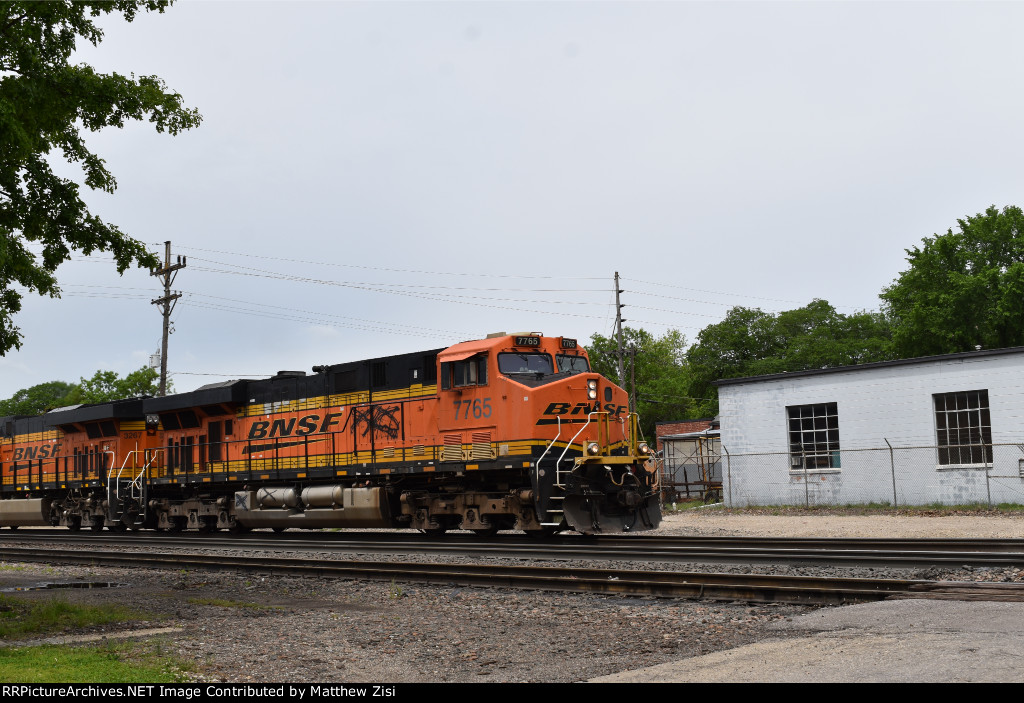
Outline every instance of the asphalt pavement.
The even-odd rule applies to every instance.
[[[772,625],[786,636],[728,650],[594,679],[598,683],[651,683],[804,682],[843,683],[848,682],[909,683],[1024,682],[1024,603],[1009,602],[926,600],[908,599],[826,608]]]

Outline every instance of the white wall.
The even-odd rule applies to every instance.
[[[719,386],[722,445],[731,457],[725,498],[733,504],[836,504],[876,502],[907,504],[986,502],[1024,502],[1024,484],[1019,477],[1019,462],[1024,452],[1016,447],[996,448],[991,470],[938,468],[933,394],[987,389],[990,404],[993,444],[1024,442],[1024,352],[916,362],[792,377],[782,375],[765,380]],[[842,466],[839,471],[814,473],[809,479],[789,472],[788,406],[837,402]],[[885,440],[898,449],[890,455]]]

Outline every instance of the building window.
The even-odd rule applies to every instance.
[[[817,469],[839,469],[841,465],[840,460],[840,452],[837,403],[818,404],[787,407],[789,423],[789,434],[791,461],[791,470],[798,471]]]
[[[992,464],[992,442],[989,403],[987,389],[934,395],[939,465],[943,466]]]

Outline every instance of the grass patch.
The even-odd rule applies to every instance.
[[[84,647],[59,646],[7,647],[0,648],[0,682],[11,683],[176,683],[188,680],[189,665],[179,658],[163,652],[159,642],[123,642]]]
[[[244,608],[262,610],[282,610],[282,607],[265,605],[249,602],[215,598],[196,598],[189,598],[188,603],[196,605],[205,605],[229,608]]]
[[[26,600],[0,594],[0,639],[11,639],[33,635],[48,634],[118,622],[157,619],[155,616],[118,605],[93,606],[73,604],[62,598],[34,601]]]

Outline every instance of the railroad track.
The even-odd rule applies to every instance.
[[[934,598],[982,600],[1024,600],[1024,584],[983,584],[918,580],[846,578],[624,570],[558,567],[431,564],[408,562],[383,562],[197,554],[116,552],[96,553],[79,550],[0,547],[0,560],[20,562],[36,562],[163,569],[227,570],[318,578],[344,578],[468,586],[504,587],[535,590],[568,591],[618,595],[831,605],[895,598]]]
[[[0,532],[0,546],[41,543],[157,548],[257,549],[275,551],[328,553],[446,555],[480,558],[526,558],[542,560],[583,560],[749,564],[753,563],[906,567],[1024,567],[1024,539],[813,539],[807,538],[669,537],[587,538],[580,536],[566,536],[540,541],[505,533],[489,540],[466,534],[451,534],[439,539],[429,539],[419,533],[381,532],[330,532],[254,533],[239,535],[185,533],[165,534],[72,533],[56,530]]]

